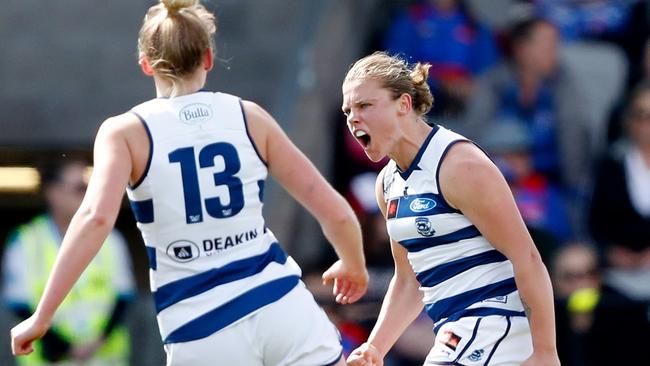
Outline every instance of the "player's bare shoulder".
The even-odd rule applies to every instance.
[[[98,135],[99,136],[103,135],[107,137],[111,136],[116,137],[120,136],[125,137],[131,134],[138,134],[138,132],[142,132],[146,134],[146,130],[135,113],[127,112],[122,114],[110,117],[103,121],[99,128]]]
[[[440,165],[439,176],[439,181],[442,192],[445,197],[452,206],[457,206],[454,204],[460,198],[467,195],[468,191],[473,191],[487,180],[492,179],[499,174],[496,167],[485,153],[471,141],[465,140],[452,144]]]

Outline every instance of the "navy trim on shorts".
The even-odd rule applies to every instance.
[[[341,350],[341,351],[337,357],[334,361],[321,366],[331,366],[335,364],[342,358],[343,354],[343,350]]]
[[[511,327],[511,322],[510,317],[506,317],[507,322],[507,326],[505,332],[501,338],[496,342],[489,355],[484,365],[484,366],[488,366],[489,362],[494,354],[499,345],[506,337]]]
[[[434,333],[437,333],[441,327],[445,324],[449,322],[453,322],[465,317],[482,317],[498,315],[499,316],[513,316],[526,317],[524,310],[520,312],[516,311],[497,308],[482,307],[480,308],[467,309],[454,314],[442,321],[434,327]]]
[[[250,133],[248,125],[247,119],[242,100],[243,99],[239,98],[239,102],[241,110],[245,128],[246,133],[250,141],[252,146],[261,162],[268,168],[268,162],[265,161],[259,151]]]
[[[142,123],[146,131],[147,135],[149,139],[150,145],[148,160],[142,175],[135,184],[129,186],[130,190],[134,190],[143,182],[147,175],[150,168],[151,163],[153,155],[154,145],[152,135],[148,126],[146,122],[143,117],[136,112],[132,110],[130,112],[134,114]]]
[[[483,318],[479,317],[476,323],[471,337],[463,349],[458,355],[454,361],[454,362],[458,363],[458,361],[459,361],[470,346],[476,337],[478,332],[478,329]]]
[[[429,365],[432,366],[468,366],[455,361],[444,361],[442,362],[438,362],[429,364],[425,364],[425,366]]]

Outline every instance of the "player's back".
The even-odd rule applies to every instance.
[[[180,342],[204,337],[232,323],[280,297],[298,282],[299,269],[278,245],[272,233],[266,228],[262,213],[264,184],[267,174],[267,168],[248,132],[241,99],[227,94],[201,91],[196,93],[173,98],[158,98],[134,107],[132,111],[142,120],[150,138],[150,158],[142,179],[127,190],[150,260],[151,285],[157,309],[161,333],[165,342]]]

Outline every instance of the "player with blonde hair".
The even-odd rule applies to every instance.
[[[517,209],[507,184],[500,172],[482,150],[462,136],[440,126],[427,124],[424,117],[434,103],[427,82],[429,65],[423,64],[409,65],[402,59],[379,52],[363,58],[350,67],[343,84],[343,108],[349,129],[372,161],[379,161],[386,156],[391,159],[378,176],[375,194],[380,208],[386,218],[395,265],[395,273],[390,284],[376,324],[367,341],[352,353],[348,360],[348,365],[382,365],[384,357],[400,335],[424,308],[434,322],[435,342],[425,361],[425,365],[501,365],[554,366],[559,364],[556,348],[552,292],[548,273]]]
[[[203,90],[206,76],[213,66],[213,35],[216,29],[214,16],[195,0],[164,0],[148,9],[138,40],[141,70],[154,79],[157,97],[104,122],[98,132],[94,147],[94,170],[83,203],[72,220],[45,291],[33,316],[12,329],[12,348],[15,355],[30,353],[33,341],[45,333],[57,308],[98,249],[116,220],[125,187],[149,255],[151,284],[160,331],[167,355],[167,365],[343,365],[342,348],[337,331],[300,280],[300,268],[284,251],[266,225],[262,213],[265,180],[268,172],[315,216],[340,259],[323,274],[324,281],[333,282],[335,299],[342,304],[355,302],[365,293],[368,279],[362,249],[359,225],[351,208],[289,139],[270,115],[258,105],[231,95]]]

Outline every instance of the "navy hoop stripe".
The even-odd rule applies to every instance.
[[[398,242],[407,249],[408,252],[418,252],[425,249],[441,245],[453,243],[463,240],[481,236],[480,231],[474,226],[472,225],[444,235],[425,238],[418,238],[403,240]]]
[[[478,254],[462,258],[440,265],[419,273],[415,275],[417,279],[424,287],[433,287],[457,275],[475,267],[482,265],[506,261],[508,259],[505,256],[496,250],[490,250]]]
[[[130,205],[132,209],[135,218],[137,222],[144,224],[153,223],[154,221],[154,214],[153,199],[147,199],[149,200],[137,201],[130,200]]]
[[[265,253],[251,257],[232,262],[222,267],[216,268],[172,282],[160,287],[153,293],[155,305],[157,313],[174,304],[207,291],[218,286],[246,278],[261,272],[269,264],[273,262],[281,264],[286,263],[287,255],[277,242],[274,242]]]
[[[471,290],[462,293],[457,295],[442,299],[430,304],[426,305],[426,312],[436,324],[440,320],[448,317],[455,313],[463,310],[475,303],[483,300],[498,296],[505,296],[517,290],[514,277],[510,278]]]
[[[151,246],[145,246],[148,258],[149,267],[153,270],[157,270],[157,261],[156,248]]]
[[[294,288],[299,282],[299,276],[289,276],[274,280],[259,286],[194,319],[173,331],[164,339],[164,344],[192,341],[206,337],[220,330],[251,313],[280,299]]]

